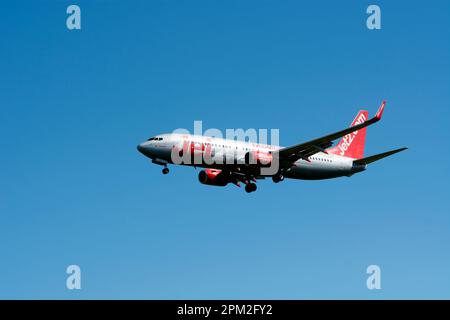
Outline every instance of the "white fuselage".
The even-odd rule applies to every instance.
[[[235,162],[243,159],[248,152],[256,152],[269,153],[282,148],[279,146],[261,144],[195,135],[172,133],[174,134],[164,134],[158,135],[148,141],[141,143],[138,147],[139,151],[148,157],[152,159],[154,163],[161,164],[172,163],[191,166],[221,169],[234,165],[228,161],[232,159]],[[288,178],[313,180],[318,179],[325,179],[343,176],[349,176],[354,173],[362,171],[365,167],[356,167],[352,164],[354,159],[333,154],[328,154],[320,151],[306,160],[302,159],[298,160],[283,174]],[[179,163],[173,160],[173,150],[185,150],[187,145],[190,149],[194,145],[194,152],[202,153],[206,150],[212,154],[214,158],[224,160],[213,162]]]

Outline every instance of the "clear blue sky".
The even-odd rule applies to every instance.
[[[370,31],[365,27],[367,1],[196,1],[155,0],[147,1],[1,1],[0,8],[1,47],[0,54],[0,149],[0,298],[338,298],[450,298],[449,120],[450,116],[450,2],[376,1],[382,11],[382,30]],[[136,150],[136,145],[150,136],[180,128],[192,129],[194,120],[202,120],[205,128],[280,128],[281,145],[295,144],[347,126],[361,107],[367,107],[372,115],[383,98],[389,101],[382,122],[368,129],[366,151],[368,155],[407,145],[409,150],[372,165],[365,173],[328,181],[286,181],[278,185],[262,180],[256,193],[249,194],[236,187],[217,188],[200,185],[194,168],[174,167],[166,177]],[[82,9],[82,31],[68,31],[65,24],[67,5],[77,3]],[[82,290],[76,292],[65,289],[67,265],[78,264],[82,271]],[[366,287],[366,268],[375,263],[382,269],[382,291],[369,291]]]

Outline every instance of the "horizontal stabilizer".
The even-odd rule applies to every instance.
[[[386,152],[375,155],[368,157],[356,160],[353,161],[354,164],[359,165],[366,165],[381,159],[389,156],[407,149],[405,146],[404,148],[402,148]]]

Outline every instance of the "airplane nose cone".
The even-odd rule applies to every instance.
[[[144,144],[142,143],[138,145],[137,148],[138,151],[144,154],[145,148]]]

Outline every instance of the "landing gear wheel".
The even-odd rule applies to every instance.
[[[278,183],[284,180],[284,176],[281,174],[277,174],[279,175],[272,176],[272,179],[274,183]]]
[[[162,169],[162,173],[164,174],[168,174],[169,172],[169,168],[166,167]]]
[[[249,193],[253,192],[257,190],[257,185],[253,183],[249,183],[245,186],[245,190],[248,194]]]

